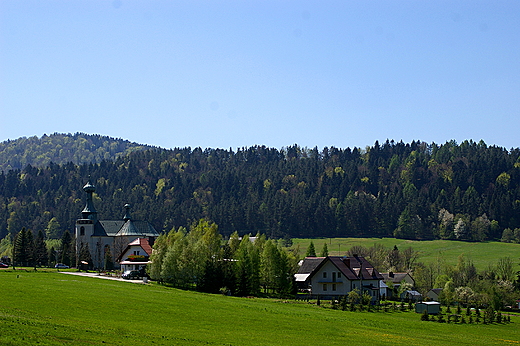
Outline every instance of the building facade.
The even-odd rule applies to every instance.
[[[103,268],[107,252],[109,250],[115,267],[119,267],[119,264],[115,261],[127,247],[129,243],[139,238],[146,238],[149,244],[153,245],[154,240],[160,235],[148,221],[132,220],[130,213],[130,204],[125,204],[125,216],[120,220],[99,220],[96,209],[93,202],[93,195],[96,187],[89,182],[82,188],[86,194],[86,203],[84,208],[81,213],[81,218],[76,221],[75,230],[76,248],[77,262],[81,261],[82,254],[89,253],[92,263],[84,264],[91,268]]]

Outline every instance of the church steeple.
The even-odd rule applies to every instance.
[[[127,205],[126,203],[124,207],[125,209],[125,214],[123,218],[124,221],[132,220],[131,219],[130,211],[131,205],[127,203]]]
[[[92,196],[95,191],[95,186],[91,184],[89,180],[85,186],[84,185],[83,190],[87,193],[87,197],[86,204],[82,212],[82,218],[84,219],[97,220],[97,212],[94,206]]]

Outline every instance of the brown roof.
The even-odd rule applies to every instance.
[[[383,276],[365,259],[363,257],[355,256],[351,257],[335,256],[329,256],[322,259],[318,266],[312,271],[311,276],[313,275],[329,260],[333,263],[342,274],[350,280],[371,279],[377,279],[382,280]]]
[[[410,273],[394,273],[391,272],[387,273],[382,273],[382,277],[383,276],[385,281],[391,281],[394,283],[399,283],[403,281],[407,275],[411,277],[409,274]]]
[[[324,257],[306,257],[302,262],[301,266],[299,267],[298,274],[309,274],[326,258]]]

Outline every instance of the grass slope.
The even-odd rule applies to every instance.
[[[330,255],[343,255],[353,246],[357,245],[359,246],[370,247],[376,244],[380,244],[387,248],[391,249],[395,245],[401,250],[411,247],[420,253],[418,261],[422,262],[426,264],[442,259],[448,264],[455,265],[459,255],[464,254],[468,259],[472,260],[477,269],[482,270],[486,269],[489,264],[496,264],[498,258],[510,256],[517,265],[517,270],[520,270],[520,244],[496,242],[467,242],[444,240],[422,241],[418,241],[390,238],[325,238],[323,239],[293,239],[293,247],[299,245],[301,254],[304,255],[311,241],[313,241],[318,256],[326,241]]]
[[[501,325],[442,324],[434,322],[421,322],[419,314],[397,312],[387,313],[347,312],[325,309],[312,304],[261,299],[238,298],[189,292],[153,285],[145,285],[73,276],[60,273],[0,271],[0,289],[3,297],[0,301],[0,345],[129,345],[136,344],[169,345],[386,345],[504,345],[517,344],[520,339],[520,317],[513,317],[513,323]]]

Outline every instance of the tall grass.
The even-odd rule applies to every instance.
[[[241,298],[205,294],[178,290],[152,284],[147,285],[80,277],[60,273],[0,271],[0,289],[3,297],[0,301],[0,345],[135,345],[139,344],[162,345],[397,345],[507,345],[520,339],[520,317],[513,317],[513,324],[478,325],[444,324],[420,321],[420,315],[412,312],[346,312],[328,309],[304,302]]]

